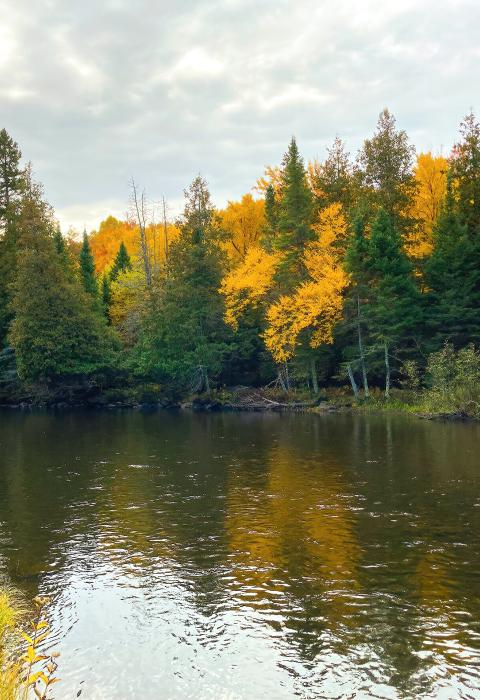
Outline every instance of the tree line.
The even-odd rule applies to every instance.
[[[382,112],[372,136],[366,139],[354,160],[341,139],[336,138],[323,161],[305,162],[293,137],[279,167],[268,167],[250,194],[220,210],[214,207],[206,181],[198,175],[185,192],[185,209],[177,221],[168,221],[165,202],[159,213],[132,181],[131,216],[123,222],[109,216],[97,230],[79,237],[63,235],[30,166],[22,167],[20,149],[5,129],[0,132],[0,397],[82,394],[100,394],[114,387],[153,387],[170,394],[209,392],[221,386],[275,384],[286,391],[304,387],[317,394],[321,385],[348,383],[357,396],[380,386],[388,398],[392,386],[428,382],[429,361],[447,345],[452,353],[480,341],[480,126],[473,113],[464,117],[457,142],[448,156],[418,153],[387,109]]]

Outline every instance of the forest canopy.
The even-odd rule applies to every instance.
[[[180,395],[234,385],[260,386],[276,381],[286,392],[298,387],[318,394],[320,386],[349,384],[356,394],[378,385],[388,398],[392,386],[403,385],[414,376],[426,382],[432,357],[447,345],[454,353],[480,341],[480,125],[472,113],[461,122],[458,140],[448,156],[416,152],[405,131],[399,128],[393,115],[386,109],[354,158],[338,136],[322,160],[305,162],[293,137],[278,165],[267,166],[250,191],[220,210],[215,206],[207,183],[199,174],[185,190],[184,212],[175,222],[167,219],[165,201],[156,208],[133,180],[129,216],[121,221],[109,215],[95,231],[76,235],[62,233],[30,166],[24,166],[19,146],[5,129],[0,131],[0,398],[7,401],[27,396],[98,395],[112,387],[154,386],[167,394]]]

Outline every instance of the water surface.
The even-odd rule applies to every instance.
[[[401,417],[335,415],[189,414],[122,412],[19,413],[0,411],[0,568],[31,596],[39,592],[53,596],[51,615],[62,680],[56,691],[57,700],[79,696],[84,700],[133,700],[339,698],[480,698],[480,426],[429,422]]]

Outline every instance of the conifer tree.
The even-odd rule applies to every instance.
[[[116,280],[120,273],[128,271],[132,269],[131,259],[129,255],[125,245],[123,241],[120,244],[118,251],[111,269],[109,277],[112,282]]]
[[[94,312],[82,287],[73,277],[68,275],[57,251],[53,224],[46,215],[41,203],[30,194],[24,201],[19,223],[22,239],[22,246],[12,304],[15,316],[11,326],[9,340],[15,351],[17,367],[20,378],[27,383],[52,383],[66,378],[86,376],[112,363],[114,342],[103,320]]]
[[[83,285],[87,293],[91,295],[95,300],[98,296],[98,287],[95,272],[95,267],[93,255],[91,250],[87,233],[84,230],[83,238],[83,242],[80,254],[80,274]]]
[[[265,207],[266,229],[265,243],[269,244],[277,229],[278,220],[277,203],[275,196],[275,192],[272,184],[269,184],[265,193]]]
[[[67,247],[59,225],[57,225],[54,232],[53,237],[54,247],[57,254],[66,272],[73,274],[71,262]]]
[[[202,178],[197,177],[185,193],[186,201],[179,239],[172,245],[167,277],[157,295],[152,296],[139,348],[139,365],[143,370],[160,378],[172,380],[179,385],[198,391],[210,391],[212,380],[219,376],[227,350],[226,339],[232,336],[223,319],[224,311],[223,302],[218,292],[221,282],[222,271],[219,248],[215,243],[217,235],[214,212],[207,185]]]
[[[460,130],[462,140],[454,146],[451,161],[451,174],[455,180],[458,200],[458,212],[460,221],[466,225],[469,234],[480,234],[480,126],[473,113],[469,113],[461,123]]]
[[[313,197],[308,185],[304,163],[294,137],[291,141],[282,163],[282,180],[280,196],[278,204],[277,233],[274,240],[274,247],[284,253],[281,269],[282,285],[289,290],[305,273],[301,260],[305,244],[313,239],[312,221],[313,215]]]
[[[4,128],[0,132],[0,229],[5,230],[14,217],[19,202],[20,196],[24,189],[24,173],[20,166],[21,152],[17,144]]]
[[[480,301],[480,236],[470,236],[468,220],[464,222],[465,209],[461,202],[455,202],[451,177],[449,176],[445,203],[434,231],[434,250],[427,264],[425,274],[428,288],[427,303],[427,345],[431,351],[439,350],[447,339],[458,348],[472,341],[476,342],[480,341],[480,319],[479,315]]]
[[[377,211],[381,208],[394,219],[396,227],[402,229],[410,222],[405,213],[415,188],[415,183],[413,175],[413,167],[415,152],[415,148],[409,144],[408,136],[404,130],[397,130],[395,117],[385,108],[379,116],[376,131],[371,139],[366,139],[358,157],[359,174],[365,196],[373,210]]]
[[[331,147],[327,149],[327,157],[325,161],[319,165],[312,173],[312,184],[318,204],[323,207],[336,203],[340,203],[347,212],[353,201],[353,185],[352,166],[350,160],[350,155],[346,150],[344,142],[337,136],[334,141]]]
[[[369,245],[365,230],[365,216],[358,214],[353,225],[353,231],[348,244],[345,257],[345,267],[349,273],[350,283],[345,299],[343,322],[339,326],[337,335],[342,338],[343,351],[345,359],[354,370],[358,368],[361,372],[365,397],[369,396],[367,357],[367,344],[369,340],[367,319],[368,305],[370,298],[370,283],[372,271],[370,268]],[[353,341],[346,340],[353,337]]]
[[[105,274],[103,274],[102,278],[101,295],[102,307],[105,315],[108,320],[110,317],[109,313],[112,302],[112,295],[111,290],[110,281],[109,277]]]
[[[419,336],[422,318],[422,311],[420,294],[413,280],[411,263],[402,247],[402,239],[391,218],[384,210],[380,211],[374,223],[368,245],[368,265],[370,276],[370,298],[366,311],[371,336],[383,349],[385,368],[385,394],[388,398],[391,381],[391,359],[393,350],[397,357],[406,351]]]
[[[17,261],[18,230],[17,221],[20,201],[25,188],[25,181],[24,172],[20,166],[21,152],[18,145],[4,128],[0,132],[0,350],[5,343],[8,326],[11,320],[11,313],[9,307],[11,299],[10,285],[15,276]]]

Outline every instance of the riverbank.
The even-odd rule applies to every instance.
[[[429,391],[411,391],[396,388],[392,389],[390,397],[386,399],[381,389],[373,388],[368,397],[353,397],[347,387],[326,387],[317,397],[304,390],[281,391],[275,388],[233,387],[185,396],[165,396],[159,386],[147,388],[131,388],[110,390],[96,395],[50,396],[45,395],[25,397],[21,400],[0,403],[0,407],[21,410],[47,409],[60,411],[75,408],[86,408],[111,411],[125,409],[147,411],[163,410],[209,412],[222,411],[245,412],[280,412],[305,411],[322,414],[337,412],[380,413],[406,413],[425,420],[480,420],[480,404],[471,398],[471,392],[462,391],[460,396]]]

